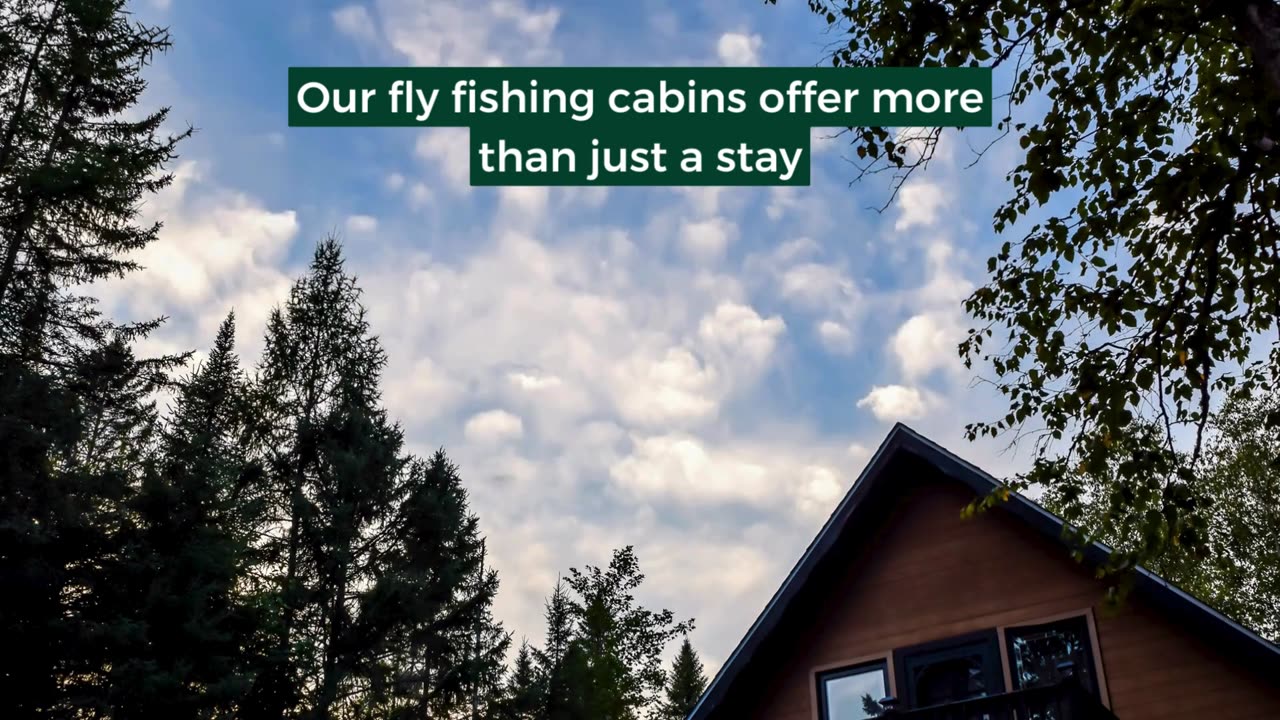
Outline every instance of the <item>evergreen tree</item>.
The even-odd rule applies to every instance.
[[[484,567],[484,546],[476,517],[472,513],[456,467],[440,449],[426,462],[415,461],[408,472],[393,532],[381,560],[382,574],[369,600],[379,611],[370,615],[389,625],[371,685],[378,690],[378,717],[470,717],[473,703],[487,706],[501,680],[501,659],[510,640],[492,618],[491,609],[498,585],[496,573]]]
[[[106,714],[114,705],[111,674],[132,656],[144,632],[133,613],[141,598],[131,579],[137,576],[137,522],[131,506],[135,494],[148,473],[159,425],[154,396],[166,380],[153,361],[137,360],[126,343],[119,337],[82,356],[62,381],[68,396],[76,398],[77,437],[62,453],[49,457],[63,502],[68,503],[73,513],[60,519],[66,523],[50,530],[48,549],[54,550],[54,574],[60,594],[53,598],[61,615],[46,636],[31,638],[38,643],[55,642],[53,676],[59,684],[59,694],[45,710],[61,714],[77,707]]]
[[[155,408],[146,398],[156,389],[155,365],[135,359],[126,344],[118,338],[78,358],[58,375],[43,373],[10,358],[0,358],[0,463],[0,611],[0,629],[7,646],[24,650],[0,654],[0,715],[17,717],[65,711],[69,706],[102,706],[102,672],[129,629],[117,614],[122,605],[112,592],[123,569],[122,545],[128,519],[125,507],[130,490],[138,481],[155,426]]]
[[[401,433],[379,406],[379,381],[385,358],[378,342],[370,333],[354,278],[345,272],[339,243],[331,237],[318,245],[309,273],[295,284],[283,309],[273,312],[268,324],[264,356],[258,374],[255,396],[260,412],[259,429],[278,530],[264,547],[279,587],[274,647],[247,703],[254,716],[273,718],[301,716],[329,718],[337,699],[367,653],[382,640],[370,629],[383,626],[358,616],[374,577],[377,542],[383,527],[391,521],[398,478],[405,466]]]
[[[126,540],[131,572],[117,584],[127,603],[118,610],[135,624],[134,641],[110,667],[111,704],[116,717],[139,718],[193,717],[228,711],[247,689],[249,671],[245,651],[251,645],[257,620],[243,594],[242,577],[249,565],[251,540],[257,514],[252,493],[258,474],[243,452],[245,378],[234,352],[234,320],[229,316],[221,327],[209,358],[182,385],[156,461],[130,502],[135,529]]]
[[[570,662],[575,643],[573,607],[564,583],[558,579],[552,594],[545,604],[546,633],[544,647],[534,653],[542,703],[541,716],[547,720],[567,720],[573,717],[574,698],[580,694],[575,689],[582,684],[569,671],[577,667]]]
[[[516,657],[506,685],[505,699],[501,716],[505,720],[536,720],[542,717],[540,713],[543,706],[542,689],[535,663],[535,654],[526,641],[522,643]]]
[[[0,716],[19,717],[101,707],[103,674],[129,633],[110,590],[125,568],[126,502],[139,483],[155,426],[154,409],[144,400],[178,358],[147,361],[134,358],[129,343],[155,326],[154,322],[122,327],[103,318],[75,288],[136,268],[126,255],[154,240],[158,227],[136,224],[136,207],[144,197],[170,182],[163,170],[183,136],[160,137],[167,110],[126,121],[144,90],[141,68],[169,44],[165,31],[134,24],[121,1],[16,0],[0,8],[0,588],[0,636],[13,651],[0,658]]]
[[[123,0],[19,0],[6,4],[0,32],[0,162],[0,350],[34,363],[62,363],[84,337],[99,345],[107,339],[110,325],[95,313],[92,300],[75,295],[74,287],[138,269],[127,255],[155,240],[160,226],[136,224],[136,209],[144,197],[172,181],[163,168],[174,156],[176,145],[190,133],[167,137],[159,131],[169,115],[165,108],[133,120],[125,118],[137,105],[146,86],[141,72],[155,54],[170,47],[167,31],[134,23]],[[139,333],[152,327],[146,324],[130,329]]]
[[[464,597],[477,599],[470,615],[469,626],[464,627],[462,643],[466,649],[459,669],[464,681],[464,693],[469,696],[468,719],[473,720],[496,718],[500,715],[503,698],[503,684],[506,668],[506,657],[511,645],[511,636],[493,616],[492,604],[499,585],[497,572],[485,566],[486,549],[482,540],[480,554],[480,562],[473,578],[463,589]]]
[[[667,688],[665,701],[662,705],[660,717],[666,720],[684,720],[693,711],[702,695],[707,683],[702,664],[686,635],[677,656],[673,663]]]

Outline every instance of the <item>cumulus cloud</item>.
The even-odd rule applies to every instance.
[[[817,334],[823,346],[830,352],[840,354],[846,354],[852,350],[853,342],[852,332],[843,324],[832,320],[822,320],[817,327]]]
[[[831,312],[842,317],[849,317],[855,312],[861,295],[854,281],[840,268],[834,265],[811,262],[806,262],[789,267],[782,272],[779,281],[779,290],[782,297],[806,309]]]
[[[377,23],[364,6],[347,6],[333,13],[333,20],[338,30],[362,43],[389,48],[410,64],[420,66],[480,66],[557,64],[561,55],[552,40],[561,16],[558,8],[537,8],[521,0],[511,0],[471,2],[464,0],[435,0],[425,3],[414,0],[377,0]]]
[[[890,345],[907,379],[914,379],[925,375],[936,369],[948,367],[957,368],[960,362],[956,348],[965,335],[955,313],[942,311],[914,315],[900,326],[890,341]]]
[[[706,220],[686,222],[680,229],[680,242],[683,250],[692,258],[703,261],[715,260],[723,256],[730,242],[737,232],[736,225],[723,217],[714,217]]]
[[[891,421],[917,419],[924,416],[929,407],[929,402],[925,394],[917,388],[894,384],[885,386],[874,386],[869,393],[857,402],[857,407],[869,409],[878,420]]]
[[[763,40],[760,35],[737,32],[726,32],[719,37],[716,48],[718,57],[722,64],[733,66],[755,66],[760,64],[760,51],[763,45]]]
[[[777,509],[780,504],[802,514],[829,513],[843,491],[845,483],[839,470],[827,464],[807,463],[795,457],[788,457],[785,449],[770,448],[753,451],[739,448],[713,449],[697,437],[686,434],[667,434],[634,438],[633,452],[610,467],[611,477],[621,488],[644,500],[699,505],[723,506],[727,503],[739,503],[763,509]]]
[[[361,42],[372,44],[378,42],[378,31],[374,21],[367,8],[361,5],[347,5],[333,11],[331,16],[335,27],[339,32]]]
[[[894,229],[900,232],[916,227],[928,227],[937,224],[942,211],[949,206],[951,198],[949,194],[941,184],[923,179],[912,179],[902,185],[898,194],[899,215],[894,225]]]
[[[751,306],[730,302],[718,304],[713,312],[704,317],[699,324],[699,338],[729,366],[753,372],[762,368],[771,357],[778,338],[785,330],[785,322],[779,317],[762,318]]]
[[[376,231],[378,226],[377,218],[367,215],[358,214],[347,217],[345,224],[348,231],[354,234],[368,234]]]
[[[468,440],[484,443],[492,443],[521,438],[525,430],[521,418],[507,411],[498,409],[486,411],[474,415],[465,423],[464,434]]]
[[[174,168],[174,182],[143,205],[140,219],[144,222],[164,221],[162,240],[150,244],[132,256],[145,270],[102,285],[103,304],[117,316],[135,319],[170,316],[167,331],[155,336],[172,344],[171,351],[209,346],[220,320],[233,308],[238,314],[237,341],[250,350],[260,346],[260,329],[271,307],[284,298],[292,278],[281,267],[300,227],[297,216],[293,210],[273,210],[249,195],[224,188],[205,176],[203,165],[188,160]]]

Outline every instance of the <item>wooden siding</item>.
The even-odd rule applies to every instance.
[[[777,647],[751,688],[733,696],[724,717],[770,720],[816,720],[813,670],[886,653],[892,649],[996,627],[1029,623],[1093,607],[1110,705],[1119,720],[1274,720],[1280,717],[1280,678],[1262,678],[1136,601],[1118,615],[1101,609],[1102,585],[1067,557],[1064,551],[1011,518],[992,513],[966,522],[958,511],[972,496],[961,486],[944,481],[895,481],[897,499],[867,545],[839,561],[844,568],[803,615],[809,619],[790,625],[787,645]]]

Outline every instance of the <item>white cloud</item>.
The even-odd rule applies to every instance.
[[[895,231],[903,231],[917,226],[929,227],[937,224],[942,210],[950,206],[950,195],[943,186],[938,183],[921,179],[911,179],[900,188],[898,199],[900,214],[894,225]]]
[[[722,64],[733,66],[755,66],[760,64],[760,51],[764,42],[760,35],[736,32],[726,32],[720,36],[717,42],[717,54]]]
[[[156,336],[152,342],[171,342],[173,351],[207,346],[229,309],[237,310],[237,339],[249,349],[260,346],[260,329],[271,307],[284,297],[291,279],[281,268],[300,227],[294,210],[270,210],[254,197],[222,188],[205,177],[203,165],[188,160],[175,167],[173,183],[142,205],[141,222],[164,221],[161,237],[132,256],[145,270],[103,284],[101,298],[116,317],[136,319],[170,316],[167,332]]]
[[[434,196],[429,187],[423,183],[417,182],[410,188],[408,194],[409,206],[414,209],[420,208],[431,202]]]
[[[901,325],[890,341],[891,347],[906,378],[910,380],[926,375],[936,369],[948,367],[960,368],[957,346],[963,338],[963,328],[954,312],[930,312],[913,316]]]
[[[711,186],[687,186],[673,189],[687,199],[699,217],[706,217],[714,215],[720,211],[722,199],[731,188]]]
[[[385,184],[388,190],[395,192],[400,190],[405,186],[406,178],[401,173],[396,172],[389,174],[385,180]]]
[[[742,448],[713,449],[696,436],[676,433],[633,438],[633,452],[610,467],[610,475],[620,487],[638,497],[650,501],[668,501],[682,504],[721,506],[725,503],[741,503],[764,509],[786,509],[803,515],[828,514],[843,492],[845,482],[839,470],[826,463],[807,462],[803,457],[790,456],[784,448]]]
[[[907,420],[923,417],[929,408],[929,401],[924,393],[917,388],[898,385],[874,386],[869,393],[857,402],[857,407],[869,409],[878,420],[884,421]]]
[[[472,416],[466,423],[464,429],[465,437],[473,442],[490,443],[500,442],[519,438],[523,436],[524,428],[521,418],[506,411],[498,409],[485,411]]]
[[[559,378],[553,375],[548,375],[536,372],[515,371],[508,374],[508,379],[515,385],[523,390],[534,392],[559,386],[563,383]]]
[[[737,232],[737,226],[723,217],[714,217],[706,220],[687,222],[680,229],[680,242],[683,249],[689,257],[702,261],[709,261],[721,258]]]
[[[822,320],[817,327],[817,334],[822,344],[828,351],[839,354],[847,354],[852,350],[853,342],[852,332],[843,324],[832,320]]]
[[[450,128],[432,128],[419,135],[415,148],[415,153],[419,158],[436,165],[454,192],[465,193],[470,190],[470,167],[469,130],[465,128]]]
[[[354,234],[367,234],[375,232],[378,226],[377,218],[367,215],[356,214],[347,217],[345,224],[348,231]]]
[[[553,40],[560,16],[559,9],[552,7],[538,8],[522,0],[433,0],[427,3],[416,0],[379,0],[376,4],[380,21],[380,45],[386,46],[415,66],[451,66],[548,65],[559,63],[560,53]]]
[[[334,10],[331,15],[333,23],[338,31],[356,40],[364,43],[373,44],[378,41],[378,32],[374,21],[367,8],[361,5],[349,5]]]
[[[660,425],[702,420],[712,416],[718,407],[714,395],[714,387],[718,378],[716,369],[705,366],[692,352],[683,348],[671,348],[663,356],[651,359],[637,358],[624,364],[619,370],[615,391],[618,412],[626,421],[642,425]]]
[[[505,208],[520,213],[525,220],[535,219],[542,216],[547,206],[549,195],[549,188],[536,186],[511,186],[499,188],[499,196]]]
[[[774,350],[778,338],[785,330],[785,322],[779,317],[762,318],[752,307],[736,303],[726,302],[718,305],[713,312],[702,319],[699,325],[699,336],[710,349],[726,360],[725,366],[754,371],[762,368],[769,360]]]
[[[830,311],[842,317],[849,317],[856,311],[860,293],[854,281],[836,266],[812,262],[807,262],[792,266],[784,270],[779,279],[779,289],[781,296],[806,309]]]
[[[419,357],[403,373],[398,375],[395,382],[395,391],[384,393],[384,399],[389,410],[398,418],[411,418],[417,423],[427,422],[449,413],[465,395],[465,388],[460,381],[427,357]]]

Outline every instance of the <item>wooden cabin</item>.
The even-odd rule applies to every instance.
[[[1106,586],[1093,571],[1110,551],[1100,544],[1086,549],[1083,563],[1069,557],[1061,520],[1020,495],[975,518],[962,519],[961,509],[976,496],[995,490],[998,481],[908,428],[897,425],[707,689],[689,720],[859,720],[875,717],[920,720],[1280,720],[1280,649],[1152,573],[1138,571],[1128,601],[1117,611],[1104,602]]]

